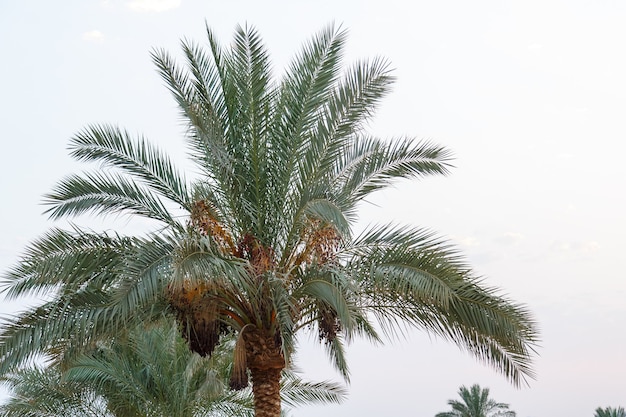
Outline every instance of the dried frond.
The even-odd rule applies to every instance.
[[[240,390],[248,386],[247,364],[246,357],[245,342],[243,338],[243,329],[239,333],[235,346],[233,354],[233,362],[229,385],[232,390]]]

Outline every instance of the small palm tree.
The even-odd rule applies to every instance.
[[[517,413],[509,410],[509,404],[498,403],[494,400],[489,398],[489,388],[481,389],[479,385],[475,384],[468,388],[461,386],[459,390],[459,395],[463,401],[449,400],[448,403],[452,407],[452,411],[439,413],[434,417],[515,417]]]
[[[626,417],[626,410],[622,407],[616,408],[610,407],[602,408],[600,407],[595,410],[595,414],[594,417]]]
[[[380,59],[358,62],[342,73],[341,57],[347,34],[330,26],[307,43],[278,82],[274,78],[268,54],[256,30],[238,28],[230,48],[222,48],[208,29],[208,49],[184,41],[186,68],[179,66],[165,51],[154,51],[153,60],[179,106],[186,125],[189,153],[198,176],[186,179],[161,150],[113,125],[90,125],[71,140],[70,149],[75,159],[101,163],[97,170],[63,179],[45,199],[52,219],[90,213],[141,216],[159,223],[153,232],[137,237],[92,232],[78,227],[69,231],[54,229],[30,246],[20,263],[6,276],[5,291],[10,298],[44,291],[51,301],[8,322],[0,335],[0,375],[42,351],[69,360],[101,340],[110,340],[132,323],[146,323],[172,313],[191,350],[209,357],[223,340],[236,339],[230,385],[234,389],[246,388],[250,376],[257,417],[280,416],[280,379],[296,348],[296,334],[309,329],[318,334],[340,374],[349,378],[344,345],[357,336],[380,342],[375,322],[391,336],[406,323],[457,343],[519,385],[532,376],[531,359],[537,338],[536,324],[527,310],[484,285],[452,247],[428,230],[391,224],[371,226],[356,236],[353,231],[358,206],[374,192],[391,186],[396,180],[448,173],[451,152],[442,147],[408,138],[382,140],[365,133],[364,126],[393,81],[387,61]]]
[[[0,417],[54,417],[58,416],[79,417],[117,417],[107,407],[106,400],[90,389],[81,384],[63,381],[59,367],[43,368],[37,366],[29,368],[21,369],[3,377],[0,382],[10,389],[10,397],[8,401],[0,406]],[[134,417],[138,415],[129,413],[127,417]]]

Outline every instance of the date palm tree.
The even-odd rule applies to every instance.
[[[498,403],[494,400],[489,398],[489,388],[481,389],[479,385],[475,384],[468,388],[462,385],[459,390],[459,395],[463,401],[449,400],[448,404],[452,407],[452,411],[439,413],[434,417],[516,417],[516,412],[509,410],[509,404]]]
[[[622,407],[617,408],[609,407],[604,408],[599,407],[595,411],[594,417],[626,417],[626,410]]]
[[[225,335],[236,339],[230,385],[237,390],[251,383],[257,417],[274,417],[280,414],[280,376],[297,348],[296,335],[301,331],[315,331],[337,369],[348,380],[344,345],[357,336],[380,342],[382,336],[400,334],[408,324],[454,342],[505,375],[513,384],[524,384],[532,375],[531,360],[538,337],[535,322],[525,306],[509,300],[474,274],[454,247],[427,229],[390,224],[371,225],[358,234],[354,232],[358,206],[374,193],[401,180],[448,173],[452,154],[441,146],[411,138],[379,139],[365,132],[365,125],[394,80],[386,59],[362,60],[343,70],[342,55],[347,33],[330,26],[307,42],[280,79],[275,78],[266,48],[255,29],[237,27],[232,44],[224,49],[209,28],[207,48],[185,40],[182,44],[186,65],[181,66],[166,51],[154,50],[152,58],[178,105],[186,128],[186,141],[194,171],[183,176],[164,151],[112,124],[89,125],[70,140],[71,155],[79,161],[99,163],[96,170],[66,177],[46,196],[47,212],[54,220],[84,214],[138,216],[156,221],[154,230],[141,236],[94,232],[76,226],[71,230],[53,229],[30,246],[19,263],[6,275],[4,290],[9,298],[44,292],[49,301],[6,324],[0,336],[0,374],[41,352],[68,360],[98,340],[107,340],[131,323],[147,323],[168,311],[174,315],[191,350],[209,357]]]
[[[61,381],[61,373],[59,367],[42,368],[38,366],[34,366],[18,370],[2,378],[0,382],[9,388],[10,396],[6,402],[0,405],[0,417],[53,417],[57,416],[78,417],[116,417],[106,408],[106,401],[92,390],[85,389],[81,384],[70,383]]]

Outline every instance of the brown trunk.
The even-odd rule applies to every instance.
[[[254,398],[255,417],[280,417],[281,413],[280,384],[281,369],[274,368],[266,369],[259,369],[251,368],[252,389]]]
[[[257,328],[249,328],[244,331],[244,337],[246,348],[246,354],[247,366],[251,374],[255,411],[255,417],[280,417],[281,411],[280,388],[280,383],[281,373],[285,366],[285,362],[282,353],[281,348],[274,336]]]

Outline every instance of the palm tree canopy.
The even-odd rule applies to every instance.
[[[10,397],[8,401],[0,406],[0,417],[54,417],[58,416],[79,417],[116,417],[106,407],[106,402],[93,391],[86,390],[80,384],[66,383],[61,383],[61,373],[58,367],[45,368],[33,367],[19,370],[0,379],[1,383],[10,389]]]
[[[598,407],[595,411],[594,417],[626,417],[626,410],[622,407],[615,408],[611,407],[608,407],[604,408]]]
[[[360,61],[343,70],[342,55],[347,33],[330,25],[306,43],[280,78],[276,80],[267,51],[255,29],[238,27],[229,47],[223,48],[209,28],[207,48],[189,41],[181,42],[186,64],[182,67],[166,51],[154,50],[152,57],[163,80],[177,102],[186,128],[186,141],[195,175],[182,174],[164,151],[112,124],[88,125],[70,140],[71,156],[80,161],[97,163],[96,169],[62,179],[44,199],[51,219],[87,214],[140,216],[161,224],[143,237],[93,232],[77,226],[72,230],[53,229],[30,245],[20,262],[4,276],[4,292],[9,298],[44,292],[50,301],[6,323],[0,335],[0,375],[41,352],[71,358],[96,341],[112,337],[130,324],[154,320],[165,312],[173,314],[192,351],[210,356],[225,334],[237,338],[231,384],[234,389],[247,386],[247,368],[254,382],[269,377],[274,387],[295,349],[295,336],[301,329],[317,332],[338,371],[347,379],[349,375],[343,344],[358,336],[380,341],[375,322],[386,335],[395,335],[405,323],[451,340],[520,385],[533,376],[531,360],[538,337],[535,322],[525,306],[510,301],[475,275],[454,247],[427,229],[390,224],[372,225],[357,235],[353,233],[358,206],[372,194],[401,180],[448,173],[452,154],[441,146],[407,137],[384,140],[366,133],[364,128],[394,80],[388,62],[380,58]]]
[[[489,388],[481,388],[477,383],[468,388],[462,385],[459,390],[459,395],[463,401],[449,400],[448,404],[452,407],[452,411],[439,413],[434,417],[516,417],[516,412],[509,410],[509,404],[499,403],[489,397]]]

